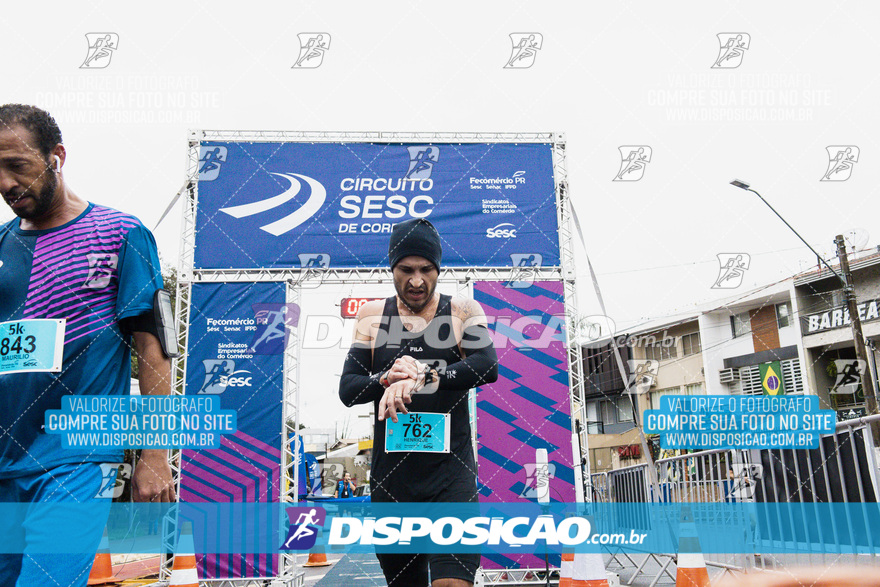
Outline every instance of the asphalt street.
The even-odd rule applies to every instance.
[[[325,567],[299,567],[305,574],[304,587],[338,587],[385,586],[386,583],[377,559],[373,554],[351,554],[343,555],[329,553],[326,558],[333,565]]]

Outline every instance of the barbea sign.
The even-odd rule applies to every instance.
[[[839,307],[824,312],[810,315],[806,317],[807,327],[807,334],[811,334],[850,325],[850,317],[848,308],[844,307]],[[874,320],[880,318],[880,314],[878,314],[878,304],[880,304],[880,300],[875,299],[858,304],[857,308],[860,320],[865,321]]]

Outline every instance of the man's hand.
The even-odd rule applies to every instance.
[[[387,373],[387,379],[392,384],[410,379],[415,381],[418,377],[420,372],[420,363],[415,359],[408,355],[404,355],[396,360]]]
[[[164,455],[164,451],[157,451],[143,450],[141,457],[138,461],[132,477],[132,495],[135,502],[176,502],[177,498],[170,467]]]
[[[412,401],[411,394],[413,390],[415,381],[405,379],[392,384],[386,389],[384,394],[379,403],[377,415],[380,422],[388,418],[397,423],[397,412],[405,414],[409,411],[404,407]]]

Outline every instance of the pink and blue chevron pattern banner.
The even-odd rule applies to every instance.
[[[238,427],[234,434],[223,435],[219,449],[182,451],[180,501],[199,503],[255,503],[278,502],[281,494],[281,478],[283,351],[290,328],[296,327],[299,311],[297,306],[285,303],[284,283],[194,283],[192,287],[185,394],[190,395],[217,395],[223,409],[236,410]],[[233,540],[256,535],[280,523],[267,514],[264,519],[250,518],[248,522],[252,527],[225,528],[222,521],[193,520],[193,532],[212,531],[228,537],[231,554],[196,554],[200,577],[206,579],[226,579],[246,577],[275,577],[278,567],[278,556],[271,554],[241,554]]]
[[[566,345],[564,296],[562,282],[537,282],[524,288],[512,288],[501,282],[477,282],[474,287],[474,296],[486,313],[499,359],[499,377],[496,383],[479,388],[476,396],[478,481],[481,502],[512,502],[535,501],[535,449],[546,448],[551,467],[550,501],[575,502],[575,490],[571,438],[572,430]],[[532,568],[544,566],[544,560],[532,554],[483,556],[482,564],[486,568]]]

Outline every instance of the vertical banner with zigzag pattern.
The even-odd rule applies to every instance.
[[[567,361],[563,286],[562,282],[539,282],[523,288],[511,288],[500,282],[477,282],[474,286],[474,296],[486,313],[499,359],[499,377],[496,383],[479,388],[477,395],[477,453],[480,501],[512,503],[535,500],[535,450],[547,448],[550,467],[550,496],[552,501],[575,502],[575,491],[571,436],[572,432]],[[483,556],[482,564],[486,568],[532,568],[545,566],[543,558],[528,554]],[[559,555],[551,558],[550,564],[559,565]]]
[[[236,410],[238,426],[236,434],[223,435],[219,449],[182,451],[180,500],[188,502],[278,502],[280,494],[280,482],[283,376],[283,353],[289,329],[296,326],[299,310],[295,304],[285,304],[285,288],[283,283],[194,283],[192,288],[186,382],[186,395],[212,394],[219,397],[222,408]],[[278,556],[268,554],[217,554],[201,555],[197,555],[200,576],[203,580],[248,577],[275,577],[278,566]],[[268,517],[264,520],[239,520],[235,528],[225,528],[217,521],[193,520],[194,533],[208,527],[227,536],[256,535],[280,523]]]

